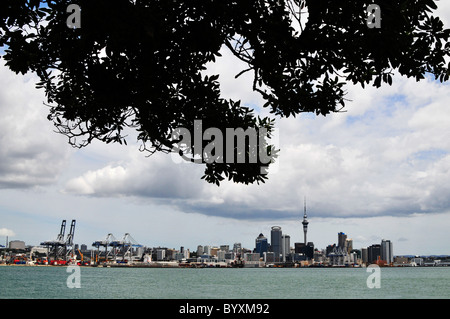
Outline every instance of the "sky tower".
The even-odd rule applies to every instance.
[[[303,224],[304,239],[304,243],[306,247],[307,241],[307,230],[308,224],[309,222],[307,221],[306,204],[306,198],[305,196],[304,203],[304,212],[302,224]]]

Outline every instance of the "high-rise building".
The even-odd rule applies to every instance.
[[[276,262],[280,261],[280,257],[282,253],[282,231],[280,226],[273,226],[271,230],[271,245],[272,251],[274,254],[274,258]]]
[[[381,242],[381,259],[386,261],[389,264],[393,262],[393,246],[391,241],[389,240],[384,240],[384,238]]]
[[[263,253],[268,251],[268,241],[266,237],[265,237],[261,232],[257,238],[256,237],[255,244],[255,253],[259,253],[261,258],[265,254]]]
[[[332,244],[334,245],[328,245],[326,248],[326,256],[329,256],[335,249],[336,251],[336,244]]]
[[[353,249],[353,240],[351,239],[346,239],[345,245],[347,253],[350,254]]]
[[[206,245],[204,246],[203,247],[203,254],[206,255],[211,255],[211,246],[207,245]]]
[[[166,254],[166,249],[157,249],[156,252],[157,256],[157,260],[160,261],[165,260]]]
[[[217,253],[217,257],[218,261],[224,261],[226,259],[225,256],[227,252],[223,250],[219,250]]]
[[[338,248],[340,248],[344,250],[345,250],[345,245],[347,237],[346,233],[340,232],[338,234]]]
[[[312,242],[308,242],[306,245],[303,243],[295,243],[295,253],[298,254],[304,255],[307,259],[313,259],[314,255],[314,245]]]
[[[379,258],[380,256],[381,258],[381,245],[379,244],[373,244],[367,248],[368,254],[368,263],[376,263]]]
[[[229,245],[220,245],[220,250],[227,252],[229,252]]]
[[[362,248],[361,251],[361,258],[363,263],[368,263],[368,249],[366,248]]]
[[[288,235],[282,235],[282,261],[285,262],[286,262],[286,257],[289,256],[290,252],[290,236]]]

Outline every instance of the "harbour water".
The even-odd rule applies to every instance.
[[[166,299],[321,299],[414,299],[419,298],[450,299],[450,267],[411,267],[379,268],[379,287],[370,287],[372,273],[365,268],[207,268],[200,269],[184,268],[113,268],[79,267],[75,270],[64,266],[51,267],[23,266],[1,266],[0,271],[0,299]],[[78,276],[77,281],[72,280],[74,275]],[[73,286],[76,282],[79,288]]]

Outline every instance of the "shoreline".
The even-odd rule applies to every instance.
[[[68,267],[72,266],[96,268],[158,268],[197,269],[209,268],[220,269],[226,268],[229,269],[241,268],[250,269],[266,268],[284,269],[297,268],[301,269],[314,268],[336,269],[351,268],[361,269],[368,268],[367,266],[297,266],[263,266],[259,267],[249,266],[223,266],[201,265],[189,265],[167,264],[160,264],[156,263],[150,264],[114,264],[92,265],[77,265],[73,264],[59,265],[28,264],[6,264],[2,263],[0,266],[9,267],[7,266],[18,267]],[[392,266],[378,266],[381,268],[444,268],[449,266],[447,265],[421,265],[423,266],[418,265],[414,266],[410,265],[394,265]]]

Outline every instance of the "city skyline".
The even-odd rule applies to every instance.
[[[155,154],[150,157],[139,151],[139,144],[135,143],[136,132],[129,131],[128,145],[119,145],[95,143],[84,149],[73,149],[64,137],[54,132],[54,128],[47,118],[48,112],[43,91],[35,89],[36,75],[16,75],[4,66],[4,60],[0,60],[0,230],[0,243],[7,237],[35,244],[55,237],[62,219],[76,219],[79,225],[75,237],[76,242],[89,244],[112,233],[117,237],[129,232],[139,241],[149,246],[194,247],[200,243],[222,244],[240,241],[245,246],[251,246],[260,232],[268,236],[271,225],[280,225],[291,237],[291,243],[304,241],[301,217],[304,196],[308,201],[308,224],[307,237],[318,247],[326,247],[340,231],[352,234],[355,247],[364,247],[388,237],[393,241],[396,254],[448,254],[450,211],[450,140],[443,138],[450,133],[450,119],[448,108],[450,97],[449,83],[440,83],[429,78],[419,83],[412,79],[393,76],[393,85],[379,88],[348,86],[348,102],[344,112],[325,117],[308,114],[276,121],[281,151],[275,171],[269,174],[269,181],[260,185],[240,185],[224,182],[219,188],[200,179],[204,169],[193,164],[175,163],[167,154]],[[262,101],[251,89],[251,76],[247,73],[235,80],[236,73],[243,68],[228,51],[222,49],[222,56],[207,72],[220,74],[222,94],[254,109],[257,114],[267,115],[268,110],[261,108]],[[450,25],[450,2],[439,1],[436,13],[446,25]]]
[[[297,245],[312,245],[312,249],[316,251],[329,253],[329,249],[334,249],[338,252],[346,251],[348,253],[355,250],[367,255],[367,249],[370,256],[370,249],[375,246],[379,246],[382,253],[378,253],[383,261],[387,259],[388,263],[392,262],[394,256],[417,255],[419,254],[393,254],[393,242],[389,239],[382,239],[381,244],[375,243],[366,246],[358,247],[353,247],[353,239],[348,237],[346,233],[340,231],[337,235],[337,240],[329,243],[326,247],[320,247],[314,246],[314,242],[291,242],[289,234],[283,232],[282,227],[278,226],[270,226],[270,236],[266,236],[261,232],[255,239],[253,246],[243,246],[241,242],[237,241],[232,242],[234,252],[236,246],[254,253],[259,253],[263,258],[263,252],[272,252],[280,258],[275,257],[275,261],[282,262],[286,262],[286,256],[293,252],[297,253]],[[203,250],[207,248],[212,249],[226,247],[231,247],[230,243],[212,244],[208,243],[198,244],[195,250],[190,247],[185,247],[182,242],[178,246],[181,251],[185,250],[199,254],[199,248],[201,248],[200,254],[211,254]],[[111,233],[102,241],[108,242],[113,239],[118,241],[127,239],[132,241],[140,246],[150,248],[156,248],[156,246],[148,245],[136,242],[134,238],[127,232],[123,238],[117,238]],[[48,242],[60,242],[65,241],[64,237],[66,220],[63,220],[59,233],[55,239]],[[86,246],[88,250],[94,250],[95,243],[103,240],[93,242],[92,245],[73,241],[73,247]],[[70,233],[66,234],[68,241],[70,235],[71,243],[74,235],[76,220],[72,220],[71,224]],[[304,233],[305,233],[304,222],[306,218],[306,201],[302,224]],[[177,247],[170,247],[166,245],[161,245],[157,247],[178,250]],[[45,242],[39,244],[34,245],[23,243],[27,246],[45,246]],[[8,235],[5,246],[0,244],[0,247],[8,247]],[[18,239],[13,240],[9,240],[9,242],[24,242]],[[302,250],[301,254],[305,254]]]

